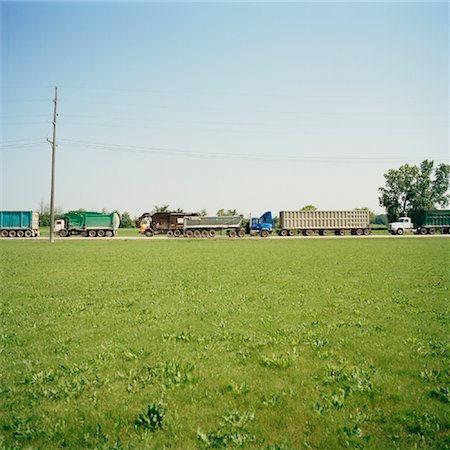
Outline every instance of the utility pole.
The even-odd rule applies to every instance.
[[[51,183],[50,209],[50,242],[53,243],[54,241],[54,189],[55,167],[55,163],[56,141],[56,130],[57,108],[57,87],[55,86],[54,106],[53,129],[53,141],[48,140],[52,146],[52,160]]]

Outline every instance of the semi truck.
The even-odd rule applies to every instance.
[[[34,237],[39,236],[39,215],[37,212],[29,211],[0,211],[0,237]]]
[[[139,223],[139,234],[145,234],[148,238],[156,234],[165,234],[169,237],[175,236],[176,237],[182,235],[184,230],[183,225],[183,219],[187,216],[198,216],[197,213],[162,212],[161,212],[154,213],[143,213],[137,220]]]
[[[72,235],[80,235],[84,237],[111,237],[117,235],[117,230],[120,224],[120,214],[116,211],[110,214],[82,211],[71,211],[63,215],[62,215],[60,219],[55,221],[54,230],[60,237],[68,237]]]
[[[389,223],[389,232],[393,235],[402,235],[408,232],[412,232],[423,235],[436,233],[438,230],[442,234],[448,234],[450,231],[450,210],[419,210],[410,212],[410,217],[406,216],[402,217],[396,222]]]
[[[370,234],[370,215],[369,211],[363,210],[352,210],[348,211],[280,211],[280,227],[279,234],[282,236],[293,236],[297,234],[301,234],[307,236],[311,236],[317,233],[323,236],[333,233],[338,236],[344,235],[345,231],[349,231],[353,235],[361,236]]]
[[[267,211],[262,215],[259,218],[255,217],[251,217],[248,226],[249,235],[256,236],[266,237],[274,231],[275,226],[271,211]]]

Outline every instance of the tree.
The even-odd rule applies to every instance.
[[[41,202],[39,208],[39,226],[42,227],[49,227],[50,225],[50,206],[42,201]],[[63,213],[62,208],[56,206],[55,211],[55,220],[59,219]]]
[[[379,204],[386,209],[387,214],[389,221],[396,221],[400,215],[406,215],[413,210],[423,210],[434,209],[438,206],[445,207],[448,203],[450,199],[450,195],[448,194],[449,186],[450,165],[444,164],[443,163],[434,168],[434,162],[426,160],[418,166],[411,166],[406,164],[397,169],[392,169],[384,174],[385,182],[385,186],[379,188],[380,195],[379,200]]]
[[[206,209],[203,209],[199,211],[199,215],[204,217],[208,215],[208,213]]]
[[[370,223],[374,223],[374,221],[377,215],[367,207],[362,207],[358,208],[354,208],[354,211],[369,211],[369,221]]]
[[[306,205],[299,210],[301,211],[316,211],[317,209],[318,208],[313,205],[309,204],[310,205]]]
[[[376,215],[376,216],[373,222],[372,223],[376,225],[388,225],[388,219],[386,215],[384,214],[379,214],[381,215]]]
[[[173,211],[176,213],[184,213],[185,211],[181,208],[177,208],[177,209]]]
[[[134,226],[134,222],[131,218],[130,214],[127,212],[123,212],[123,213],[121,216],[121,220],[119,228],[133,228]]]
[[[234,216],[238,215],[237,211],[236,209],[230,210],[230,209],[226,211],[223,209],[221,209],[217,211],[216,215],[219,216]]]
[[[154,211],[157,212],[170,212],[170,208],[169,205],[157,206],[156,204],[154,207]]]

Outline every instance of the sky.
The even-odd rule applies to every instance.
[[[0,141],[1,159],[0,210],[38,210],[41,204],[50,204],[51,150],[54,86],[58,87],[56,142],[55,206],[65,211],[78,208],[129,211],[134,217],[161,205],[192,211],[206,209],[211,216],[222,208],[255,215],[270,211],[296,210],[310,203],[323,210],[340,210],[366,206],[380,214],[377,189],[384,184],[383,174],[388,170],[427,159],[449,163],[449,3],[344,2],[237,3],[1,2]]]

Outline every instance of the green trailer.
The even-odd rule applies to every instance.
[[[70,211],[62,216],[61,218],[55,222],[55,233],[62,237],[67,237],[71,235],[77,235],[93,237],[111,237],[117,235],[117,230],[120,224],[120,216],[118,212],[107,214],[95,212],[86,212]]]
[[[433,234],[439,230],[442,234],[448,234],[450,231],[450,210],[421,210],[419,211],[412,211],[410,215],[413,225],[417,232],[421,234]]]

